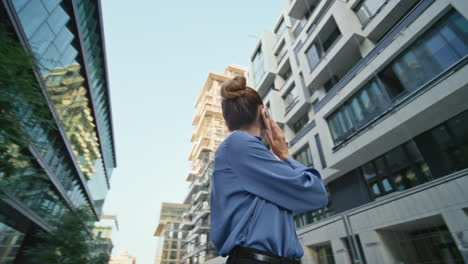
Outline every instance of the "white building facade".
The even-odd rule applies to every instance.
[[[264,32],[252,54],[248,74],[248,84],[257,90],[271,111],[273,117],[283,128],[293,156],[305,164],[317,167],[329,191],[329,205],[324,208],[295,216],[298,235],[305,249],[304,263],[453,263],[468,263],[468,65],[468,0],[286,0],[286,5],[271,32]]]

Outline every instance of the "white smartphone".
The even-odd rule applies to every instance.
[[[262,116],[264,123],[266,129],[270,131],[271,131],[271,127],[270,122],[271,116],[269,110],[266,106],[263,106],[262,112]]]

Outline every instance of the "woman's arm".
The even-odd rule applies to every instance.
[[[238,133],[231,136],[228,142],[229,154],[229,162],[238,177],[243,188],[247,191],[263,198],[284,208],[297,212],[302,212],[324,207],[328,202],[327,194],[319,173],[313,168],[306,167],[290,157],[285,158],[284,161],[279,160],[256,138],[250,135]]]

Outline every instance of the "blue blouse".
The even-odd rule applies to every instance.
[[[293,212],[304,212],[323,207],[328,203],[327,193],[318,171],[311,167],[307,167],[292,158],[288,158],[283,161],[276,158],[264,145],[261,141],[261,137],[256,137],[245,131],[235,131],[229,135],[219,146],[216,150],[211,188],[211,227],[210,236],[220,255],[225,256],[237,245],[254,248],[270,252],[288,258],[299,258],[303,256],[303,250],[297,237],[293,220]]]

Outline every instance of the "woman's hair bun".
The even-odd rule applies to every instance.
[[[225,81],[221,86],[221,95],[223,99],[234,99],[238,97],[243,96],[246,92],[246,78],[242,76],[238,76],[230,80]]]

